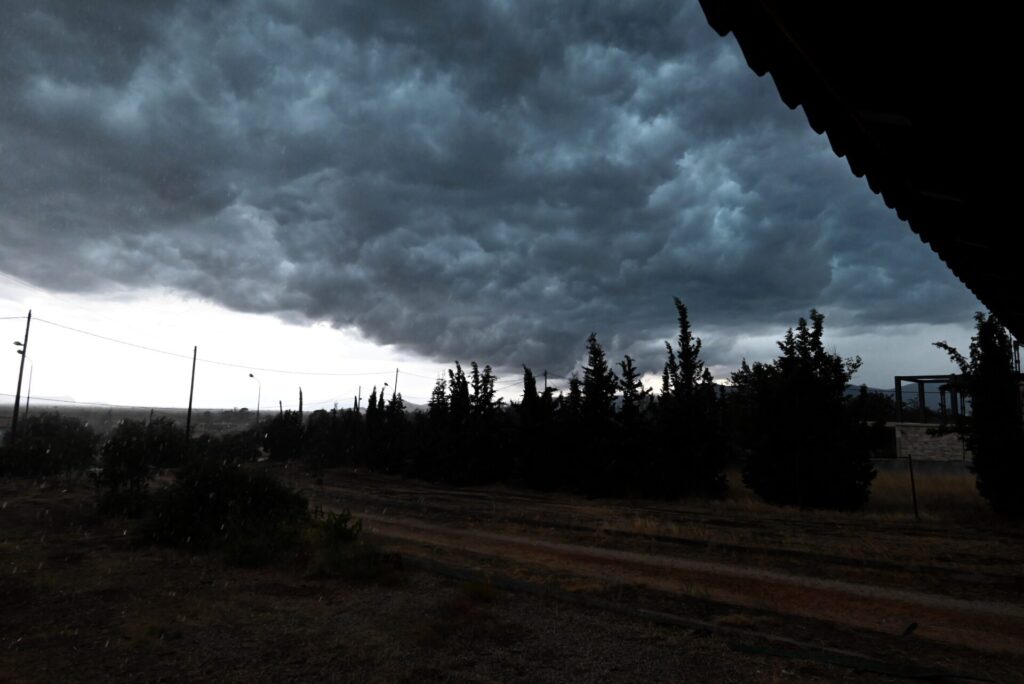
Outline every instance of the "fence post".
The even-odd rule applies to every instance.
[[[920,520],[917,497],[916,494],[916,487],[913,467],[912,454],[908,454],[908,459],[910,478],[911,482],[912,496],[915,519]]]

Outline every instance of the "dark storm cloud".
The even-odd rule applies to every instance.
[[[803,114],[785,109],[770,82],[753,76],[732,40],[716,37],[695,3],[228,2],[141,3],[5,2],[0,11],[0,269],[49,288],[101,292],[113,286],[168,286],[242,310],[327,320],[435,358],[478,358],[499,365],[571,366],[592,329],[618,351],[632,351],[654,365],[658,339],[673,334],[672,295],[684,297],[697,328],[710,333],[709,360],[726,363],[736,334],[778,330],[815,305],[855,332],[890,323],[964,321],[977,302],[807,126]]]

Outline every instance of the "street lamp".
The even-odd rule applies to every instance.
[[[257,402],[256,421],[257,427],[259,424],[260,412],[261,390],[261,383],[257,377],[253,373],[249,373],[249,377],[253,379],[257,382],[258,386],[258,397]]]

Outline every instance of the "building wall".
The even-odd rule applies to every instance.
[[[928,432],[933,431],[939,426],[934,424],[910,423],[894,423],[896,439],[897,456],[903,458],[912,457],[916,460],[947,461],[970,461],[972,457],[971,451],[965,449],[961,437],[953,432],[941,435],[933,435]]]

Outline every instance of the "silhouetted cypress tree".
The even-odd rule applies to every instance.
[[[386,408],[386,415],[389,420],[402,420],[405,416],[405,403],[402,397],[401,393],[395,393],[388,402]]]
[[[373,423],[376,418],[377,410],[377,388],[374,386],[367,403],[366,412],[366,419],[368,424]]]
[[[662,391],[658,404],[658,437],[651,470],[646,477],[648,491],[660,496],[675,497],[687,492],[718,495],[724,492],[724,446],[716,409],[716,395],[712,376],[700,358],[701,340],[693,335],[686,308],[680,299],[674,298],[679,331],[675,348],[666,340],[666,359],[662,374]]]
[[[669,342],[665,341],[666,354],[667,358],[666,362],[663,367],[661,391],[659,400],[663,405],[674,400],[675,387],[679,385],[679,370],[674,350]]]
[[[679,331],[675,356],[678,363],[678,369],[674,382],[673,390],[676,398],[682,401],[688,400],[696,391],[698,383],[701,381],[705,368],[699,357],[701,346],[701,340],[694,337],[691,330],[686,307],[679,298],[674,298],[674,302],[677,312]]]
[[[550,391],[545,392],[544,397],[538,394],[535,377],[531,369],[523,364],[523,398],[517,409],[520,418],[516,450],[517,456],[516,460],[517,468],[530,486],[542,489],[552,489],[557,483],[556,465],[552,457],[551,446],[552,436],[550,432],[551,428],[552,404]]]
[[[448,385],[449,397],[448,404],[453,422],[457,424],[466,423],[470,412],[470,400],[469,387],[466,376],[457,359],[455,363],[456,371],[448,370],[449,380]]]
[[[607,419],[614,413],[614,402],[618,381],[614,373],[609,367],[605,354],[594,333],[587,338],[588,363],[584,368],[584,376],[582,386],[582,409],[585,419],[589,421],[595,421]]]
[[[481,376],[478,365],[475,361],[471,361],[470,387],[472,391],[470,399],[470,405],[474,413],[479,413],[479,405],[482,385]]]
[[[622,403],[620,411],[620,415],[624,423],[633,423],[638,419],[650,390],[645,389],[640,379],[640,374],[634,364],[633,358],[626,354],[623,360],[619,364],[622,373],[618,383],[622,393]]]
[[[573,372],[569,377],[568,395],[561,402],[561,413],[569,420],[576,420],[581,416],[582,412],[583,401],[580,381],[577,373]]]
[[[459,362],[455,361],[455,371],[449,370],[448,399],[450,420],[448,426],[448,437],[445,443],[445,452],[442,457],[445,464],[443,469],[445,478],[457,484],[468,484],[473,482],[475,477],[472,415],[473,405],[469,382]]]
[[[619,416],[621,431],[616,449],[618,454],[618,474],[621,478],[624,488],[644,490],[643,480],[651,459],[652,443],[649,423],[644,420],[644,413],[648,406],[649,389],[644,388],[639,373],[630,355],[626,355],[619,364],[621,371],[619,386],[621,390],[622,400]]]
[[[443,378],[439,378],[435,383],[431,396],[428,402],[428,414],[432,421],[437,421],[447,416],[448,408],[448,401],[446,395],[446,383]]]
[[[522,401],[520,409],[524,416],[535,418],[539,409],[540,399],[537,391],[536,380],[532,372],[527,366],[523,365],[524,374],[523,387],[524,387]]]
[[[620,476],[618,455],[616,444],[619,436],[613,422],[615,396],[619,381],[609,367],[605,354],[594,333],[587,338],[587,362],[582,383],[582,423],[575,443],[578,451],[572,467],[582,480],[583,488],[588,494],[597,496],[620,494],[624,484]]]
[[[977,312],[975,316],[976,332],[972,338],[969,360],[945,342],[934,343],[946,351],[960,368],[971,402],[972,414],[969,420],[959,427],[973,456],[972,469],[976,473],[978,490],[998,512],[1016,517],[1024,516],[1024,423],[1022,419],[1020,385],[1021,377],[1014,371],[1012,342],[1008,333],[994,315]]]
[[[470,405],[475,416],[490,416],[498,406],[494,399],[495,392],[494,387],[495,377],[490,366],[486,365],[481,373],[475,360],[472,364],[471,382],[472,394],[470,398]]]

